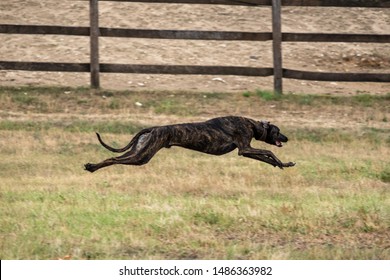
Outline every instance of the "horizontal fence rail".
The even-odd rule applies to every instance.
[[[91,87],[99,88],[99,73],[122,73],[206,75],[231,75],[264,77],[274,75],[274,86],[275,92],[282,92],[282,78],[323,81],[374,82],[390,82],[390,73],[337,73],[315,72],[286,69],[282,67],[282,42],[327,42],[390,43],[390,34],[351,34],[329,33],[281,33],[281,5],[286,6],[317,6],[390,8],[390,1],[377,1],[355,0],[338,1],[326,0],[262,0],[200,0],[195,1],[187,0],[167,1],[169,0],[154,1],[140,0],[136,1],[126,0],[101,0],[99,1],[124,2],[161,3],[178,4],[202,4],[256,6],[273,6],[273,32],[241,32],[219,31],[175,30],[161,30],[147,29],[113,28],[99,27],[98,18],[98,0],[88,0],[90,4],[90,27],[81,27],[38,25],[24,25],[0,24],[0,33],[7,34],[54,35],[89,36],[91,41],[90,63],[62,63],[40,62],[0,61],[0,70],[44,71],[67,72],[91,72]],[[178,40],[269,41],[273,40],[274,64],[273,68],[246,67],[236,66],[205,66],[183,65],[152,65],[130,64],[109,64],[99,63],[99,37],[112,37]]]
[[[273,68],[242,67],[238,66],[204,66],[182,65],[160,65],[124,64],[108,64],[100,63],[100,72],[105,73],[122,73],[155,74],[170,74],[175,75],[179,74],[188,75],[231,75],[244,76],[265,77],[274,75]],[[372,73],[340,73],[314,72],[288,69],[282,68],[284,78],[304,80],[329,81],[360,82],[390,82],[390,74]],[[61,63],[39,62],[28,62],[0,61],[0,70],[42,71],[55,72],[90,72],[90,63]]]
[[[152,74],[172,74],[205,75],[228,75],[251,76],[273,76],[273,68],[239,67],[241,66],[204,66],[182,65],[150,65],[134,64],[136,65],[128,64],[108,64],[100,63],[100,72],[109,73],[129,73]],[[61,63],[39,62],[26,62],[4,61],[0,61],[0,70],[8,69],[9,70],[36,71],[43,71],[56,72],[60,71],[67,72],[90,72],[90,63]]]
[[[282,33],[282,38],[283,42],[341,42],[348,43],[346,42],[367,43],[390,43],[390,35],[383,34],[355,34],[325,33],[321,34],[315,33]]]
[[[378,1],[362,0],[282,0],[281,3],[284,6],[313,6],[336,7],[374,7],[372,8],[390,7],[390,1],[376,0]],[[149,3],[153,3],[186,4],[201,4],[224,5],[254,6],[272,6],[272,0],[99,0],[102,2],[132,2]]]
[[[164,30],[142,29],[106,28],[99,28],[99,36],[104,37],[146,38],[153,39],[172,39],[195,40],[206,40],[247,41],[268,41],[273,39],[272,32],[238,32],[216,31],[177,30]],[[355,34],[333,33],[282,33],[282,40],[285,42],[340,42],[375,43],[390,43],[390,34]],[[7,34],[50,35],[90,36],[90,27],[85,27],[49,26],[45,25],[0,25],[0,33]]]
[[[203,31],[181,30],[163,30],[141,29],[106,28],[99,28],[99,37],[115,37],[138,38],[164,39],[205,40],[228,40],[251,41],[263,41],[272,40],[272,32],[267,32],[260,33],[258,32],[238,32],[216,31]],[[77,27],[55,26],[11,25],[0,25],[0,33],[13,34],[27,34],[34,35],[32,34],[59,35],[90,36],[90,27]],[[389,36],[389,42],[390,40],[390,34]]]
[[[8,61],[0,61],[0,70],[6,70],[29,71],[37,71],[60,72],[90,72],[90,63],[64,63],[42,62],[30,62]]]
[[[338,73],[316,72],[311,72],[307,71],[284,69],[283,67],[283,77],[288,78],[302,80],[327,81],[332,81],[355,82],[390,82],[390,73],[386,74],[374,73]]]
[[[156,74],[177,74],[200,75],[228,75],[251,76],[260,76],[264,77],[273,75],[273,68],[238,67],[240,66],[201,66],[173,65],[138,65],[116,64],[101,64],[101,71],[104,72],[129,73]]]

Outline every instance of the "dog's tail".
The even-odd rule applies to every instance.
[[[134,137],[125,147],[121,148],[114,148],[106,144],[101,138],[100,134],[96,132],[97,137],[101,145],[107,149],[113,152],[120,153],[124,152],[131,148],[141,135],[147,133],[151,132],[152,128],[147,128],[142,130],[134,136]]]

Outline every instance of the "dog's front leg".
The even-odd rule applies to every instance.
[[[282,169],[285,167],[291,167],[295,165],[295,163],[293,162],[284,163],[275,156],[271,151],[258,149],[250,148],[245,148],[247,149],[243,149],[239,150],[239,155],[240,155],[261,161],[269,164],[275,167],[277,166]]]
[[[244,157],[246,157],[261,161],[269,164],[275,167],[277,166],[282,169],[283,169],[282,165],[281,165],[278,163],[273,159],[263,155],[249,154],[243,154]]]

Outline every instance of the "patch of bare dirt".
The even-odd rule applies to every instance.
[[[206,5],[125,3],[113,2],[100,2],[100,26],[105,27],[198,30],[250,31],[271,32],[271,7],[249,7]],[[102,63],[218,65],[264,67],[272,67],[272,55],[271,42],[194,41],[109,38],[101,38],[100,53]],[[390,44],[336,43],[283,43],[284,68],[313,71],[368,72],[390,73]],[[321,7],[283,7],[283,32],[324,32],[386,34],[390,34],[390,9],[337,8]],[[259,89],[273,90],[273,77],[264,78],[231,76],[140,75],[130,74],[102,74],[101,79],[102,87],[111,89],[172,90],[235,92]],[[65,36],[45,36],[0,34],[0,60],[59,62],[89,62],[89,41],[87,37]],[[88,1],[18,0],[2,0],[0,4],[0,24],[20,24],[88,26],[89,20]],[[0,85],[16,86],[21,85],[43,85],[89,86],[89,73],[53,73],[12,71],[2,70],[0,74]],[[390,92],[390,85],[382,83],[357,83],[302,81],[284,79],[284,88],[286,92],[355,94],[364,92],[378,94],[384,94]]]

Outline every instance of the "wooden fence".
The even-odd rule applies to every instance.
[[[282,79],[287,78],[307,80],[328,81],[390,82],[390,73],[350,73],[312,72],[288,69],[282,68],[282,42],[351,42],[374,43],[390,43],[390,34],[377,35],[369,34],[281,33],[281,6],[315,6],[385,8],[390,8],[390,1],[376,0],[133,0],[99,0],[103,1],[126,2],[201,4],[254,6],[272,6],[272,32],[237,32],[215,31],[175,30],[129,29],[99,27],[99,19],[98,0],[89,0],[90,6],[90,27],[86,27],[19,25],[0,25],[0,33],[15,34],[40,34],[90,36],[90,63],[54,63],[32,62],[0,61],[0,70],[48,71],[65,72],[91,72],[91,87],[96,88],[100,87],[99,73],[131,73],[154,74],[192,74],[209,75],[274,76],[274,91],[282,94]],[[228,66],[162,65],[118,64],[107,64],[99,63],[99,37],[115,37],[138,38],[167,39],[206,40],[273,41],[273,68]]]

